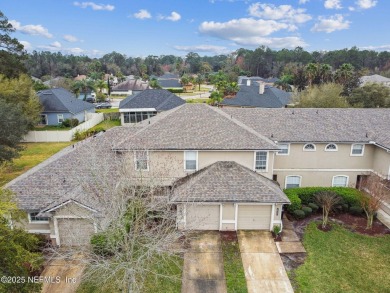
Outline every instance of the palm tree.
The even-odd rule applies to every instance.
[[[332,67],[328,64],[321,64],[320,69],[320,75],[321,83],[323,83],[332,82],[333,78]]]
[[[304,71],[305,71],[305,75],[308,81],[310,87],[311,86],[312,86],[314,79],[318,76],[319,72],[319,64],[311,63],[310,63],[306,65]]]
[[[198,74],[195,80],[195,83],[198,84],[199,88],[199,92],[200,90],[201,84],[205,81],[205,77],[203,75],[199,74]]]

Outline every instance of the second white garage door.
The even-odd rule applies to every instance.
[[[238,219],[237,228],[239,230],[269,230],[270,228],[272,205],[238,205],[238,214],[237,221]]]
[[[186,229],[199,230],[219,230],[220,210],[220,205],[199,205],[195,204],[193,205],[187,205],[186,225]]]

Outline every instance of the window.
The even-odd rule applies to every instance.
[[[301,183],[301,176],[286,176],[285,189],[292,188],[300,187]]]
[[[158,112],[125,112],[123,113],[124,117],[124,123],[135,123],[140,122],[147,119],[154,117],[157,113]]]
[[[363,156],[364,150],[364,144],[352,144],[351,149],[351,156]]]
[[[289,144],[279,144],[278,146],[280,150],[277,153],[277,155],[289,155]]]
[[[32,212],[34,213],[29,213],[28,215],[29,221],[30,223],[37,222],[48,222],[49,220],[49,218],[47,217],[38,217],[36,216],[40,213],[38,212]]]
[[[347,187],[348,185],[348,176],[341,175],[339,176],[334,176],[332,180],[332,187]]]
[[[267,157],[268,153],[265,151],[257,151],[255,154],[255,170],[262,171],[266,171],[267,169]]]
[[[64,120],[63,114],[57,114],[57,119],[59,124],[61,124]]]
[[[148,157],[148,151],[136,151],[135,154],[135,169],[138,171],[147,171],[149,170]]]
[[[184,155],[185,167],[184,165],[185,170],[197,170],[197,151],[186,151],[185,150]]]
[[[310,143],[306,144],[305,144],[303,148],[304,151],[316,151],[316,146],[314,144]]]
[[[47,119],[47,115],[45,114],[41,114],[40,116],[40,120],[39,124],[42,125],[47,125],[48,123]]]
[[[325,151],[337,151],[338,149],[336,144],[330,143],[332,144],[327,144],[325,148]]]

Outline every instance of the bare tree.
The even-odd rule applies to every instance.
[[[370,174],[362,183],[361,188],[365,193],[362,194],[359,199],[360,204],[364,211],[366,215],[367,219],[367,225],[366,229],[371,229],[373,224],[374,217],[380,207],[383,200],[390,195],[390,190],[386,186],[387,180],[375,174]]]
[[[329,214],[335,206],[336,204],[340,202],[341,198],[335,193],[330,191],[324,191],[322,192],[318,192],[314,197],[316,202],[322,207],[323,211],[323,217],[322,228],[326,228],[328,224]]]

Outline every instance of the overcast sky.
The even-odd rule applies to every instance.
[[[17,30],[13,36],[23,43],[28,51],[37,50],[59,51],[65,54],[81,54],[98,57],[114,51],[131,56],[164,55],[184,55],[191,51],[204,55],[212,55],[232,52],[241,47],[251,49],[264,45],[274,49],[302,47],[309,51],[342,49],[356,46],[363,49],[390,50],[390,35],[387,31],[390,27],[390,0],[271,0],[263,2],[246,0],[99,0],[91,2],[60,0],[0,0],[0,8]]]

